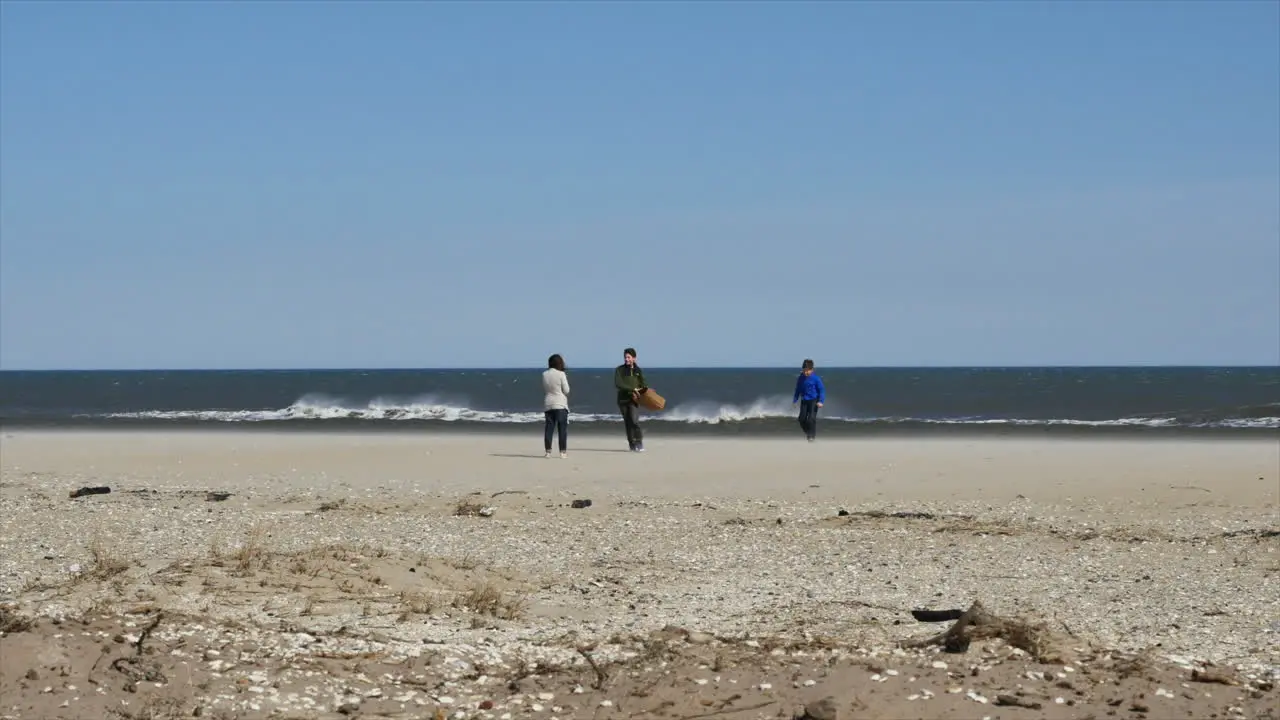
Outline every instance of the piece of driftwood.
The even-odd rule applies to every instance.
[[[1195,682],[1227,685],[1232,686],[1241,685],[1239,681],[1227,673],[1220,671],[1207,668],[1202,670],[1198,669],[1193,669],[1191,676],[1191,680]]]
[[[849,516],[876,519],[936,520],[941,518],[933,513],[917,511],[890,511],[876,510],[851,512],[844,509],[839,509],[837,515],[841,517],[849,517]],[[971,516],[954,516],[958,519],[972,519]]]
[[[598,690],[603,690],[610,680],[610,676],[606,669],[595,660],[587,646],[580,646],[576,648],[578,653],[585,659],[595,674],[596,678],[592,685],[593,689]]]
[[[904,642],[902,647],[915,648],[941,646],[948,653],[963,653],[968,651],[971,641],[998,638],[1026,652],[1039,662],[1061,662],[1064,657],[1053,641],[1052,635],[1045,626],[997,616],[987,611],[979,600],[975,602],[958,617],[953,625],[945,631],[929,638]],[[948,611],[919,611],[923,613],[948,614]]]
[[[910,611],[914,619],[920,622],[932,623],[953,621],[961,618],[965,611],[958,609],[953,609],[949,610],[914,610]]]
[[[70,492],[69,495],[70,499],[75,499],[84,496],[103,494],[110,494],[111,488],[107,486],[86,486]]]
[[[994,705],[1001,706],[1018,707],[1035,710],[1042,709],[1042,703],[1028,700],[1013,695],[1001,694],[997,695]]]

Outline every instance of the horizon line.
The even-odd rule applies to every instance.
[[[343,367],[339,366],[295,367],[276,366],[260,367],[196,367],[44,368],[0,368],[0,373],[60,373],[73,372],[96,373],[125,372],[174,373],[213,372],[244,373],[261,372],[456,372],[545,370],[543,366],[508,365],[504,366],[425,366]],[[863,365],[818,365],[817,369],[840,370],[958,370],[1057,369],[1280,369],[1280,364],[1228,364],[1124,363],[1048,364],[1015,363],[1011,364]],[[797,370],[799,365],[642,365],[646,369],[676,371],[757,370]],[[611,370],[618,366],[604,366],[582,365],[568,370]]]

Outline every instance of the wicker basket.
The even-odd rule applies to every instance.
[[[660,411],[664,409],[666,402],[664,398],[652,389],[649,389],[645,392],[638,395],[638,403],[642,408],[652,411]]]

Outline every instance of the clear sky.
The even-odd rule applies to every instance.
[[[0,3],[0,368],[537,367],[558,351],[574,366],[613,365],[630,344],[648,366],[787,365],[811,356],[821,365],[1280,364],[1280,3],[1276,2],[484,2],[6,2]]]

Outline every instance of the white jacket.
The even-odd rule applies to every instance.
[[[565,371],[549,368],[542,374],[542,380],[544,392],[544,406],[545,410],[562,409],[568,410],[568,396],[570,388]]]

